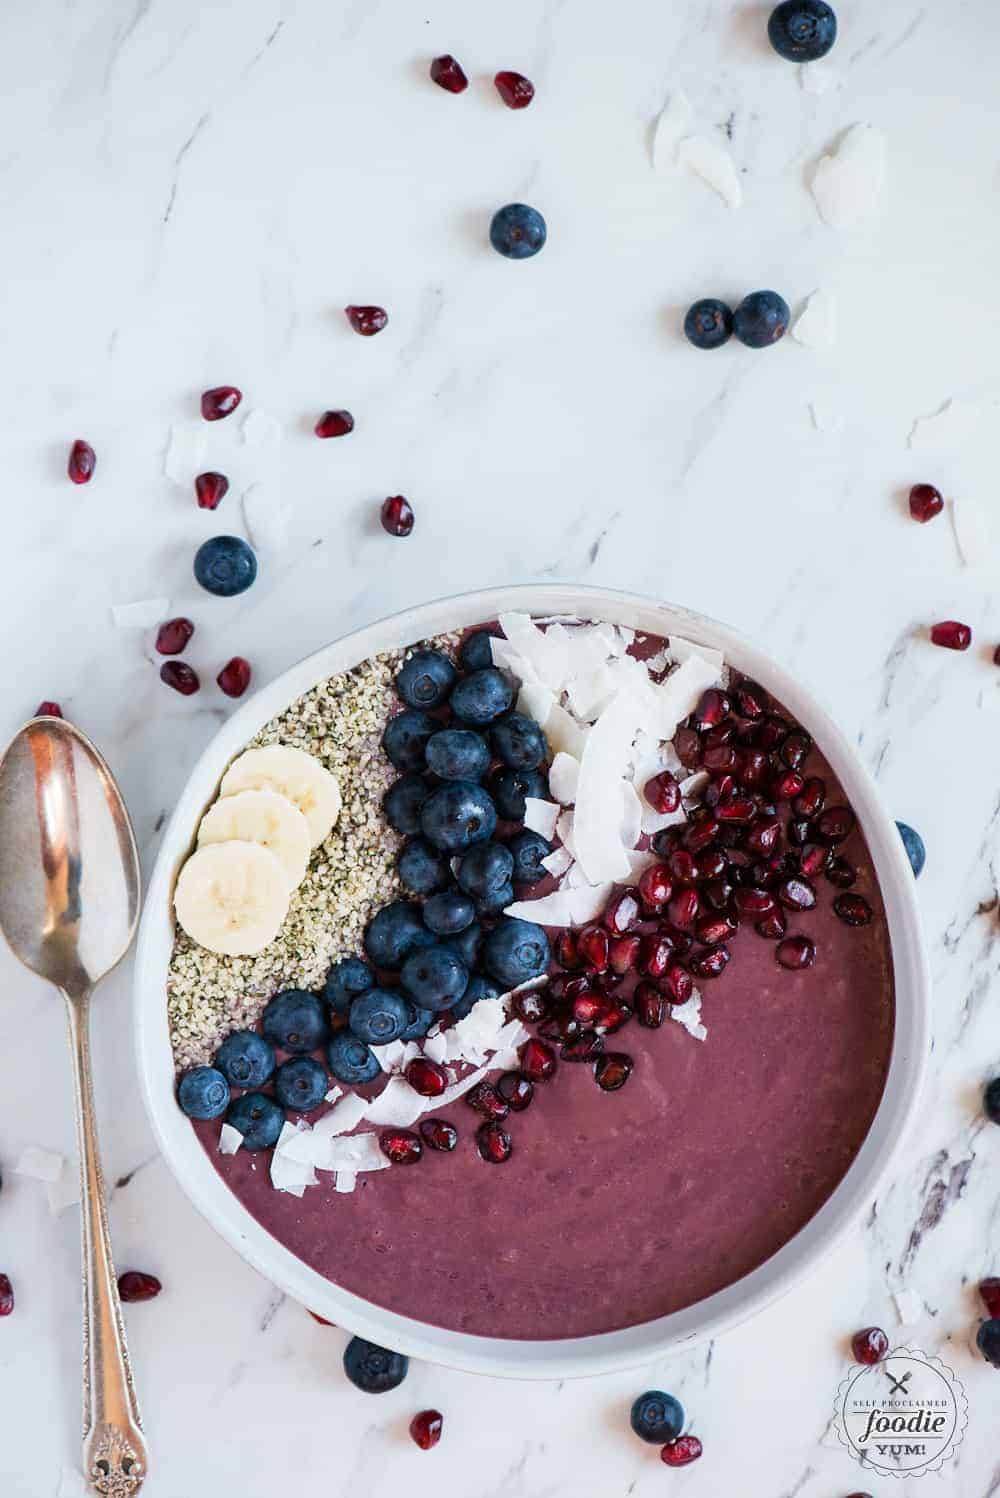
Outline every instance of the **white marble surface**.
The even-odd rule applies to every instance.
[[[997,552],[963,568],[946,517],[923,530],[904,520],[902,494],[917,479],[996,509],[997,10],[990,0],[931,6],[908,0],[840,4],[839,87],[813,98],[763,40],[767,6],[547,0],[488,6],[449,0],[253,0],[205,6],[192,0],[78,0],[5,9],[1,142],[3,320],[3,732],[52,696],[103,746],[123,782],[147,860],[187,770],[229,708],[214,686],[185,701],[160,685],[145,636],[112,627],[111,605],[164,593],[199,626],[189,657],[208,681],[234,651],[251,657],[259,681],[351,626],[432,595],[498,582],[561,577],[642,589],[730,620],[816,684],[879,777],[889,809],[922,829],[931,854],[919,889],[936,986],[936,1053],[921,1122],[865,1228],[789,1299],[721,1340],[633,1375],[562,1386],[510,1386],[420,1366],[398,1394],[373,1402],[346,1386],[338,1366],[344,1338],[278,1297],[198,1219],[156,1154],[138,1096],[131,1052],[129,972],[109,983],[95,1014],[95,1054],[118,1262],[160,1274],[164,1295],[127,1313],[155,1468],[146,1491],[165,1497],[363,1491],[516,1498],[665,1492],[828,1498],[856,1490],[992,1495],[1000,1482],[995,1433],[1000,1377],[968,1352],[976,1278],[995,1271],[999,1132],[979,1121],[977,1090],[1000,1062],[997,992]],[[0,1057],[0,1267],[16,1280],[17,1312],[0,1327],[0,1485],[6,1498],[49,1498],[78,1457],[77,1209],[52,1218],[41,1186],[10,1171],[23,1144],[72,1152],[72,1118],[59,1003],[0,954],[7,1017]],[[904,1282],[927,1302],[909,1340],[944,1355],[967,1385],[968,1439],[944,1476],[897,1484],[866,1478],[824,1435],[852,1329],[895,1320],[888,1295]],[[698,294],[740,295],[774,285],[795,305],[819,285],[837,294],[840,336],[834,351],[692,352],[678,335],[681,310]],[[234,487],[214,518],[162,475],[169,426],[194,414],[200,389],[229,380],[284,427],[276,458],[240,445],[235,421],[210,432],[209,455]],[[806,186],[814,161],[848,124],[874,122],[889,136],[889,192],[878,220],[849,234],[822,225]],[[202,537],[241,528],[240,490],[267,481],[289,506],[287,546],[263,557],[259,585],[230,603],[197,593],[189,561]],[[696,178],[654,174],[648,156],[651,122],[678,82],[741,168],[746,203],[734,214]],[[697,1467],[670,1474],[625,1429],[629,1398],[654,1381],[680,1394],[706,1447]],[[531,264],[503,263],[484,243],[490,213],[515,197],[544,209],[551,241]],[[401,491],[414,502],[418,528],[406,543],[387,539],[373,522],[378,500]],[[509,114],[487,81],[499,66],[522,68],[539,89],[530,110]],[[428,1404],[446,1412],[446,1439],[427,1457],[405,1439],[408,1416]],[[473,83],[459,99],[429,85],[427,59],[446,49],[462,58]],[[967,656],[933,650],[924,633],[934,617],[961,617],[976,630]],[[351,333],[339,309],[350,300],[386,304],[390,327],[371,342]],[[100,463],[90,488],[74,489],[63,475],[69,441],[92,440]],[[348,440],[319,444],[310,425],[326,406],[349,406],[358,426]],[[973,403],[957,423],[907,444],[915,421],[954,396]],[[815,431],[809,401],[841,415],[840,431]]]

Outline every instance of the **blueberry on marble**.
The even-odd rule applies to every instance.
[[[477,900],[487,897],[498,889],[510,883],[514,869],[514,857],[510,850],[502,844],[490,841],[473,846],[462,858],[458,868],[457,877],[460,889]]]
[[[484,776],[492,760],[491,751],[484,738],[472,729],[446,728],[433,734],[426,744],[426,764],[428,769],[442,779],[479,781]]]
[[[494,725],[489,734],[496,754],[505,765],[516,770],[536,770],[545,760],[548,750],[546,738],[537,722],[529,716],[513,711]]]
[[[340,959],[332,965],[325,981],[324,998],[334,1013],[346,1014],[353,999],[372,988],[377,980],[370,965],[355,957]]]
[[[337,1031],[331,1038],[326,1048],[327,1061],[331,1071],[337,1080],[349,1086],[363,1085],[376,1079],[383,1073],[378,1059],[368,1045],[349,1029],[345,1028]]]
[[[538,253],[546,242],[547,230],[545,219],[539,211],[525,204],[511,203],[498,210],[494,215],[490,227],[490,241],[494,249],[506,258],[519,260],[529,258]]]
[[[896,825],[898,829],[915,877],[919,877],[925,865],[926,859],[926,850],[924,842],[921,836],[914,828],[903,822],[897,820]]]
[[[497,820],[496,809],[489,795],[481,785],[466,781],[449,781],[433,791],[422,808],[421,823],[423,834],[434,847],[448,854],[459,853],[480,842],[486,841],[493,835]]]
[[[433,934],[424,926],[419,905],[400,901],[384,907],[375,914],[365,931],[364,944],[368,956],[376,967],[397,971],[407,956],[415,949],[432,945],[436,942]]]
[[[472,924],[475,916],[475,907],[469,896],[458,891],[450,890],[429,896],[423,907],[423,920],[430,931],[440,936],[450,936],[460,933]]]
[[[374,988],[354,1000],[349,1011],[349,1026],[354,1035],[368,1045],[384,1045],[401,1038],[411,1019],[409,1003],[403,994],[382,988]],[[416,960],[420,954],[415,954],[411,960]]]
[[[1000,1125],[1000,1075],[989,1083],[984,1090],[983,1099],[983,1107],[988,1120]]]
[[[195,1067],[184,1073],[180,1080],[178,1088],[178,1101],[182,1111],[190,1118],[204,1120],[220,1116],[228,1106],[230,1099],[230,1087],[224,1075],[217,1068],[203,1065]]]
[[[483,941],[483,928],[477,921],[458,934],[444,939],[441,945],[457,954],[470,970],[476,965]]]
[[[393,765],[402,771],[413,772],[424,768],[427,741],[440,725],[425,712],[419,709],[405,709],[388,721],[381,741],[383,750]]]
[[[329,1027],[323,1004],[316,995],[302,990],[292,989],[283,992],[273,998],[264,1009],[262,1023],[264,1037],[273,1045],[289,1053],[308,1053],[318,1048],[327,1038]]]
[[[446,701],[456,679],[456,670],[450,658],[438,649],[416,649],[406,660],[396,677],[395,684],[397,693],[408,707],[421,709],[435,709]]]
[[[461,643],[458,653],[459,661],[464,671],[468,672],[489,668],[493,663],[490,641],[492,637],[486,629],[467,634]]]
[[[256,579],[258,567],[255,553],[244,539],[232,536],[218,536],[205,541],[199,548],[194,559],[194,575],[200,585],[214,595],[226,597],[238,595],[248,589]]]
[[[433,1024],[437,1022],[438,1016],[435,1011],[419,1007],[411,1002],[408,1006],[410,1018],[408,1025],[399,1038],[403,1041],[415,1041],[423,1038],[427,1035]]]
[[[755,349],[769,346],[782,338],[788,327],[790,312],[787,302],[776,292],[769,290],[751,292],[737,307],[733,315],[733,330],[737,338],[747,346]]]
[[[723,302],[714,298],[704,298],[697,301],[689,308],[684,320],[683,330],[686,337],[697,349],[710,350],[722,346],[731,336],[733,329],[733,315],[731,309]]]
[[[474,1005],[482,999],[494,998],[500,995],[501,989],[493,980],[483,974],[473,973],[470,977],[465,990],[459,999],[452,1004],[450,1011],[453,1021],[457,1022],[466,1017]]]
[[[995,1368],[1000,1368],[1000,1318],[990,1318],[983,1321],[978,1330],[976,1339],[977,1345],[984,1358]]]
[[[268,1081],[275,1069],[275,1056],[273,1046],[262,1036],[253,1030],[240,1030],[232,1033],[224,1039],[216,1054],[214,1064],[223,1074],[231,1087],[239,1089],[259,1088]]]
[[[359,1337],[353,1337],[347,1345],[343,1359],[345,1372],[350,1381],[363,1392],[375,1394],[391,1391],[400,1385],[408,1374],[409,1361],[407,1357],[380,1347]]]
[[[552,852],[552,845],[537,832],[527,829],[510,837],[507,846],[514,859],[513,879],[515,883],[534,885],[546,876],[547,872],[541,861]]]
[[[507,821],[523,822],[526,810],[525,798],[545,799],[549,793],[546,777],[539,770],[517,770],[505,767],[494,772],[488,783],[488,788],[501,818]]]
[[[447,862],[435,848],[423,837],[416,837],[407,841],[398,856],[397,867],[400,880],[405,887],[414,894],[426,895],[445,888],[451,879]]]
[[[414,953],[406,959],[400,974],[400,980],[407,993],[418,1006],[437,1013],[447,1008],[464,993],[469,980],[469,969],[457,954],[443,945]]]
[[[540,976],[546,971],[549,962],[550,952],[548,939],[542,927],[534,923],[515,918],[504,917],[486,938],[483,950],[483,962],[488,973],[504,986],[504,991],[508,991],[529,979]]]
[[[649,1390],[639,1396],[632,1405],[630,1419],[632,1430],[643,1440],[654,1444],[663,1445],[677,1438],[682,1431],[685,1417],[683,1408],[678,1400],[673,1396],[658,1390]]]
[[[226,1114],[226,1121],[243,1135],[243,1148],[253,1151],[274,1147],[285,1121],[283,1109],[275,1099],[257,1090],[243,1094],[232,1102]]]
[[[392,784],[384,797],[383,808],[389,825],[400,834],[411,836],[420,832],[420,810],[429,792],[429,787],[425,779],[417,774],[406,774]]]
[[[276,1069],[274,1080],[275,1095],[285,1109],[304,1113],[311,1111],[323,1101],[329,1086],[329,1079],[325,1068],[311,1056],[297,1056],[285,1062]]]
[[[802,63],[818,60],[830,51],[837,37],[837,20],[834,10],[823,0],[784,0],[772,12],[768,22],[768,37],[775,51],[786,60]]]
[[[510,679],[497,668],[490,666],[470,673],[459,680],[452,692],[450,701],[453,713],[464,722],[480,726],[493,722],[511,708],[514,698],[514,689]]]

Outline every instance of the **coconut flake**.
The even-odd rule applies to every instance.
[[[678,164],[688,167],[719,194],[730,209],[739,209],[743,197],[741,183],[731,155],[719,142],[702,135],[690,135],[681,141],[677,149]]]
[[[376,1057],[383,1072],[391,1073],[400,1071],[404,1065],[405,1051],[405,1044],[398,1039],[380,1046],[372,1046],[371,1048]]]
[[[511,643],[502,637],[490,636],[489,641],[493,665],[499,669],[508,671],[521,682],[538,681],[537,674],[529,663]]]
[[[616,691],[615,680],[605,661],[596,666],[576,675],[567,683],[566,694],[571,712],[575,717],[588,723],[594,722],[609,704]]]
[[[811,190],[821,217],[831,228],[846,229],[857,227],[872,217],[879,205],[884,190],[887,161],[887,142],[883,132],[870,124],[856,123],[847,130],[835,148],[821,158],[813,175]]]
[[[438,1064],[443,1064],[447,1058],[448,1048],[447,1038],[444,1032],[439,1031],[435,1035],[425,1038],[423,1050],[425,1056],[430,1060]]]
[[[401,1127],[408,1127],[424,1112],[424,1100],[401,1076],[397,1075],[389,1079],[383,1091],[367,1108],[367,1120],[373,1124]]]
[[[671,739],[681,721],[693,712],[704,690],[716,684],[720,676],[720,668],[711,660],[700,654],[691,654],[661,683],[652,689],[656,704],[658,736],[662,739]]]
[[[602,912],[606,906],[613,890],[613,883],[608,882],[597,885],[586,885],[569,891],[571,915],[571,923],[576,926],[585,925],[595,920]]]
[[[274,448],[279,445],[282,437],[282,428],[277,419],[261,409],[251,409],[243,418],[241,429],[242,441],[248,446],[259,448]]]
[[[531,718],[541,726],[544,726],[555,703],[555,696],[549,687],[539,681],[525,681],[520,689],[516,704],[516,711]]]
[[[704,1041],[707,1036],[707,1031],[700,1018],[701,1012],[702,997],[698,990],[694,990],[690,999],[682,1005],[671,1007],[669,1011],[670,1018],[678,1022],[697,1040]]]
[[[628,865],[620,840],[621,799],[613,793],[613,785],[624,778],[630,767],[632,746],[638,727],[636,702],[631,692],[622,691],[617,694],[590,731],[582,756],[573,826],[574,854],[593,885],[627,875]]]
[[[554,703],[542,725],[550,750],[555,754],[563,752],[579,759],[582,753],[587,731],[568,711],[558,703]]]
[[[125,604],[113,605],[111,611],[114,623],[119,628],[152,628],[168,616],[170,603],[167,597],[157,597]]]
[[[332,1168],[338,1172],[345,1171],[357,1173],[384,1169],[389,1167],[390,1161],[382,1154],[376,1132],[368,1132],[358,1135],[337,1138],[331,1142]]]
[[[224,1122],[221,1127],[218,1148],[220,1154],[227,1155],[235,1155],[242,1144],[244,1137],[242,1133],[229,1123]]]
[[[312,1165],[293,1158],[276,1147],[271,1156],[270,1175],[272,1185],[275,1189],[283,1191],[301,1198],[306,1188],[316,1184],[318,1179]]]
[[[335,1191],[339,1194],[347,1194],[351,1193],[355,1190],[356,1180],[356,1172],[343,1170],[337,1172],[335,1176],[334,1187]]]
[[[552,839],[560,813],[560,808],[557,803],[530,797],[525,797],[525,811],[523,823],[525,829],[536,832],[547,839]]]
[[[65,1166],[65,1156],[29,1144],[23,1149],[14,1167],[15,1173],[46,1183],[54,1183],[60,1178]]]
[[[352,1131],[365,1118],[369,1108],[369,1102],[358,1093],[348,1093],[327,1113],[318,1120],[312,1130],[314,1137],[325,1140]]]
[[[693,108],[686,94],[679,87],[670,92],[654,126],[651,155],[654,169],[661,172],[674,168],[676,161],[677,148],[681,139],[689,133],[695,121]]]
[[[343,1096],[343,1089],[335,1085],[325,1095],[325,1102],[333,1103]]]
[[[626,850],[633,850],[640,836],[643,811],[643,805],[632,782],[624,779],[621,784],[623,804],[621,827],[621,840]]]
[[[803,346],[822,352],[828,351],[834,347],[836,340],[836,303],[832,293],[818,288],[809,297],[802,311],[792,325],[791,332],[794,339]]]
[[[169,432],[164,457],[163,470],[166,476],[179,485],[193,490],[194,478],[203,470],[207,440],[207,434],[204,421],[173,424]]]
[[[575,803],[580,770],[580,762],[575,756],[559,750],[555,755],[550,766],[548,779],[550,792],[564,807]]]
[[[542,925],[557,927],[572,925],[572,908],[569,891],[565,889],[561,889],[533,900],[516,901],[506,908],[504,913],[511,918],[532,921]]]
[[[556,826],[556,836],[575,860],[576,857],[574,838],[574,812],[565,808],[558,818]]]
[[[552,877],[558,879],[569,870],[574,861],[568,851],[563,847],[556,847],[551,853],[542,858],[541,864]]]
[[[260,551],[280,551],[288,542],[288,509],[276,484],[259,482],[251,485],[242,495],[241,501],[244,523],[253,546]]]
[[[508,1023],[506,995],[483,999],[474,1004],[468,1015],[445,1032],[448,1045],[447,1057],[450,1062],[464,1062],[476,1066],[482,1065],[492,1054],[509,1044],[509,1035],[504,1032]]]
[[[694,642],[678,635],[672,635],[667,643],[666,650],[667,659],[679,665],[695,656],[709,666],[713,666],[717,672],[721,673],[724,663],[724,657],[721,651]]]

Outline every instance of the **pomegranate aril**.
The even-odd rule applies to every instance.
[[[228,492],[229,486],[229,480],[225,475],[212,471],[208,471],[195,476],[195,486],[196,500],[198,507],[205,510],[214,511]]]
[[[673,882],[668,864],[658,863],[652,865],[644,871],[640,877],[638,886],[641,899],[646,910],[658,911],[669,899],[673,892]]]
[[[849,889],[856,881],[858,876],[856,868],[847,860],[839,856],[834,856],[825,872],[826,879],[836,887],[843,889]]]
[[[419,1131],[424,1142],[431,1148],[441,1152],[451,1152],[456,1148],[458,1141],[458,1130],[448,1120],[433,1118],[425,1118],[419,1122]]]
[[[666,972],[675,950],[674,943],[670,937],[659,933],[651,933],[643,936],[641,940],[638,965],[641,972],[651,978],[658,979]]]
[[[775,714],[770,714],[755,727],[754,742],[757,748],[767,751],[777,749],[783,742],[790,730],[790,725],[782,718]]]
[[[718,748],[731,745],[735,739],[738,726],[734,718],[726,718],[711,728],[706,729],[702,735],[703,750]]]
[[[740,914],[754,920],[759,919],[768,914],[774,909],[775,901],[771,893],[762,888],[751,886],[737,888],[733,895],[733,901]]]
[[[516,995],[513,1001],[514,1012],[524,1023],[534,1025],[540,1024],[548,1017],[551,1011],[551,1004],[547,993],[543,990],[534,990]]]
[[[848,806],[835,806],[824,811],[815,820],[813,825],[817,838],[829,844],[836,844],[842,842],[849,836],[855,825],[855,815]]]
[[[700,892],[704,900],[714,911],[728,911],[733,894],[734,886],[725,879],[711,879],[701,886]]]
[[[74,484],[80,485],[88,483],[93,476],[96,466],[96,455],[93,448],[82,439],[77,439],[72,444],[68,458],[67,469],[68,476]]]
[[[518,1071],[507,1071],[497,1081],[497,1090],[510,1109],[517,1112],[525,1110],[531,1103],[534,1093],[534,1086],[531,1080]]]
[[[646,782],[644,786],[644,796],[652,808],[658,813],[669,814],[677,811],[680,806],[681,798],[680,788],[675,776],[668,771],[664,771]]]
[[[426,1451],[431,1449],[440,1441],[443,1424],[443,1416],[437,1410],[424,1410],[413,1417],[410,1423],[409,1429],[411,1437],[420,1449]]]
[[[912,518],[921,524],[926,523],[940,514],[944,507],[943,497],[938,489],[933,485],[922,483],[912,486],[909,495],[909,511]]]
[[[727,913],[715,913],[700,917],[695,926],[695,934],[698,940],[711,946],[715,946],[732,938],[738,929],[738,921]]]
[[[803,848],[799,856],[799,865],[801,873],[808,878],[814,878],[826,869],[832,858],[832,849],[826,844],[807,843]]]
[[[772,777],[769,787],[771,795],[778,801],[784,801],[791,800],[800,794],[804,785],[804,779],[797,770],[787,769]]]
[[[957,651],[963,651],[969,648],[972,638],[972,632],[969,626],[958,621],[946,620],[933,625],[930,632],[931,642],[937,646]]]
[[[422,1158],[423,1148],[420,1137],[412,1131],[403,1129],[386,1129],[379,1135],[379,1146],[383,1154],[395,1165],[409,1165],[417,1162]]]
[[[737,759],[735,774],[737,780],[744,789],[751,789],[761,786],[769,768],[769,757],[762,749],[751,748],[740,750]]]
[[[483,1124],[478,1130],[476,1137],[478,1150],[482,1158],[489,1163],[505,1163],[512,1155],[512,1140],[508,1132],[497,1122]]]
[[[384,308],[376,305],[349,305],[344,310],[352,328],[360,335],[368,337],[378,333],[387,325],[388,315]]]
[[[801,848],[808,842],[813,834],[812,822],[804,817],[799,818],[792,818],[789,822],[786,830],[789,843],[794,848]]]
[[[688,931],[692,930],[700,910],[700,899],[697,891],[693,889],[682,889],[672,897],[668,909],[670,921],[680,929]]]
[[[695,721],[698,727],[704,729],[716,726],[729,716],[731,709],[730,699],[720,690],[713,687],[703,692],[693,715]]]
[[[691,998],[694,988],[693,977],[678,961],[673,961],[668,966],[662,978],[662,989],[668,1001],[674,1005],[683,1005]]]
[[[714,807],[718,801],[735,793],[737,789],[737,783],[734,775],[727,771],[715,774],[704,792],[704,804],[709,807]]]
[[[465,1094],[463,1102],[489,1120],[501,1120],[508,1115],[508,1104],[488,1081],[483,1080]]]
[[[494,83],[502,100],[510,109],[519,110],[529,106],[534,96],[534,86],[525,76],[515,71],[503,70],[494,75]]]
[[[556,939],[555,948],[556,959],[563,968],[574,969],[578,967],[581,961],[575,932],[565,928]]]
[[[712,946],[697,955],[688,958],[688,967],[692,974],[705,980],[715,979],[721,976],[731,959],[731,953],[726,946],[721,944]]]
[[[563,1043],[576,1038],[580,1034],[582,1027],[580,1022],[575,1019],[571,1012],[558,1015],[538,1028],[538,1034],[541,1038],[559,1043]]]
[[[728,859],[723,849],[711,847],[705,850],[699,854],[696,860],[696,876],[699,882],[718,880],[724,876],[728,867]]]
[[[609,943],[609,967],[612,973],[621,976],[630,971],[635,967],[639,955],[641,940],[635,933],[626,935],[612,937]]]
[[[764,688],[752,680],[744,679],[734,685],[731,689],[737,711],[745,718],[755,720],[761,717],[767,712],[769,705],[769,697]]]
[[[853,927],[865,926],[871,922],[873,915],[872,907],[863,896],[849,893],[845,893],[838,896],[833,903],[834,912],[844,924]]]
[[[155,648],[160,654],[173,656],[183,652],[195,632],[195,627],[192,621],[184,617],[178,617],[160,624],[155,641]]]
[[[534,1083],[548,1081],[554,1074],[557,1067],[557,1059],[552,1047],[543,1041],[536,1038],[530,1038],[520,1047],[519,1054],[520,1067],[525,1076]]]
[[[318,420],[314,429],[315,435],[322,439],[336,438],[348,434],[353,430],[355,425],[353,415],[346,409],[326,411]]]
[[[667,861],[668,868],[675,885],[693,885],[697,879],[697,865],[694,855],[687,849],[679,848],[671,853]]]
[[[684,845],[690,852],[698,853],[713,844],[718,837],[719,831],[718,823],[710,813],[704,817],[690,820],[684,836]]]
[[[699,768],[701,761],[701,742],[699,734],[693,728],[681,727],[676,730],[673,741],[674,749],[680,761],[685,768],[692,770]]]
[[[13,1286],[9,1276],[4,1273],[0,1273],[0,1317],[9,1316],[13,1312],[15,1301]]]
[[[799,970],[811,966],[815,960],[816,948],[812,940],[802,935],[796,935],[782,940],[776,950],[776,957],[779,964],[788,970]]]
[[[859,1364],[871,1366],[882,1360],[888,1351],[889,1343],[886,1333],[880,1327],[869,1327],[856,1332],[851,1338],[851,1348],[853,1357]]]
[[[430,78],[448,93],[457,94],[462,92],[468,87],[468,79],[462,67],[452,55],[445,54],[433,59],[430,65]]]
[[[733,794],[720,800],[715,809],[715,817],[721,821],[739,823],[749,823],[753,818],[757,809],[755,801],[750,796],[737,794]]]
[[[595,1063],[594,1072],[595,1079],[599,1087],[606,1091],[614,1091],[624,1086],[632,1072],[634,1063],[631,1057],[623,1053],[608,1052],[600,1056]]]
[[[687,1465],[701,1457],[703,1450],[702,1444],[698,1438],[692,1435],[684,1435],[676,1438],[665,1445],[661,1451],[661,1460],[667,1465],[675,1468]]]
[[[571,1010],[573,1018],[581,1026],[590,1026],[599,1022],[599,1018],[605,1011],[608,1002],[605,995],[594,990],[587,990],[571,998]]]
[[[407,1082],[422,1097],[439,1097],[448,1086],[448,1076],[441,1065],[425,1057],[418,1057],[409,1062],[404,1073]]]
[[[728,772],[733,770],[737,762],[737,751],[727,744],[719,747],[706,748],[703,753],[703,762],[704,768],[712,772]]]
[[[657,832],[652,839],[652,849],[660,856],[665,858],[679,848],[683,829],[682,825],[674,824]]]
[[[201,396],[201,415],[207,421],[215,421],[225,418],[237,409],[242,399],[242,392],[235,386],[220,386],[204,391]]]
[[[755,929],[761,937],[771,940],[777,940],[783,937],[787,930],[787,920],[780,908],[776,907],[755,924]]]
[[[802,911],[814,908],[816,904],[816,891],[808,879],[793,877],[782,883],[778,890],[778,897],[782,905],[793,911]]]
[[[751,824],[744,837],[744,844],[750,851],[766,856],[770,855],[777,845],[781,836],[781,821],[776,817],[761,817]]]
[[[562,1060],[572,1063],[592,1061],[603,1049],[604,1042],[603,1037],[591,1029],[582,1030],[579,1036],[563,1045],[560,1054]]]
[[[157,1297],[162,1289],[161,1281],[154,1275],[140,1271],[126,1271],[119,1276],[118,1281],[119,1296],[122,1301],[130,1303],[148,1301]]]
[[[1000,1318],[1000,1277],[988,1277],[980,1282],[978,1287],[980,1296],[989,1317],[994,1318]]]
[[[745,887],[749,888],[756,887],[769,891],[774,890],[782,879],[790,872],[784,855],[775,855],[767,859],[763,859],[752,865],[749,871],[751,881]]]
[[[623,1002],[608,1002],[605,1009],[598,1019],[597,1024],[599,1029],[606,1034],[613,1034],[619,1030],[632,1019],[633,1011],[631,1005]]]
[[[164,683],[183,695],[191,695],[198,691],[200,686],[199,678],[192,668],[185,663],[175,660],[165,661],[160,670],[160,678]]]
[[[780,747],[779,753],[782,760],[789,769],[799,770],[813,748],[811,737],[798,729],[789,734]]]
[[[609,939],[608,932],[598,925],[591,925],[582,929],[577,936],[577,947],[580,958],[586,967],[598,972],[604,972],[608,966],[609,948]]]
[[[664,1021],[667,1001],[665,996],[655,984],[643,981],[638,984],[633,994],[636,1016],[640,1025],[646,1028],[659,1028]]]
[[[390,496],[383,501],[380,512],[380,522],[383,530],[394,537],[401,538],[409,536],[413,530],[415,517],[412,507],[404,496]]]
[[[673,943],[674,955],[679,959],[683,959],[691,949],[694,940],[692,934],[668,923],[664,923],[658,929],[658,935]]]
[[[640,918],[639,890],[624,887],[614,895],[604,911],[603,922],[611,934],[620,935],[631,930]]]
[[[59,703],[53,700],[43,700],[38,706],[35,713],[36,717],[48,716],[49,717],[63,718],[64,714]]]
[[[232,698],[238,698],[244,694],[250,684],[252,672],[250,664],[246,659],[238,656],[230,659],[218,674],[217,679],[217,684],[224,694]]]
[[[805,782],[802,791],[795,799],[793,803],[793,810],[797,817],[812,818],[822,811],[825,804],[826,787],[824,781],[818,777],[809,777]]]

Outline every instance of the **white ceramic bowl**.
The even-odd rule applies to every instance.
[[[135,996],[138,1060],[148,1111],[162,1152],[193,1204],[231,1245],[276,1286],[341,1327],[412,1356],[471,1371],[527,1378],[584,1376],[639,1364],[684,1341],[717,1333],[760,1310],[809,1273],[869,1204],[886,1174],[916,1104],[928,1047],[930,982],[919,925],[912,873],[897,830],[879,800],[875,785],[847,739],[806,689],[737,633],[705,617],[624,592],[569,586],[532,585],[468,593],[402,612],[325,646],[255,694],[224,725],[195,766],[170,821],[150,884],[139,936]],[[574,1339],[529,1342],[461,1334],[388,1312],[322,1278],[260,1226],[223,1183],[176,1103],[165,1003],[165,984],[172,943],[171,894],[177,872],[228,762],[266,722],[317,683],[374,655],[446,631],[490,620],[509,610],[599,619],[666,636],[676,633],[723,652],[728,662],[769,688],[816,739],[843,786],[866,836],[883,894],[890,933],[895,984],[895,1033],[886,1087],[871,1129],[843,1180],[813,1219],[769,1260],[737,1283],[683,1310],[626,1330]]]

